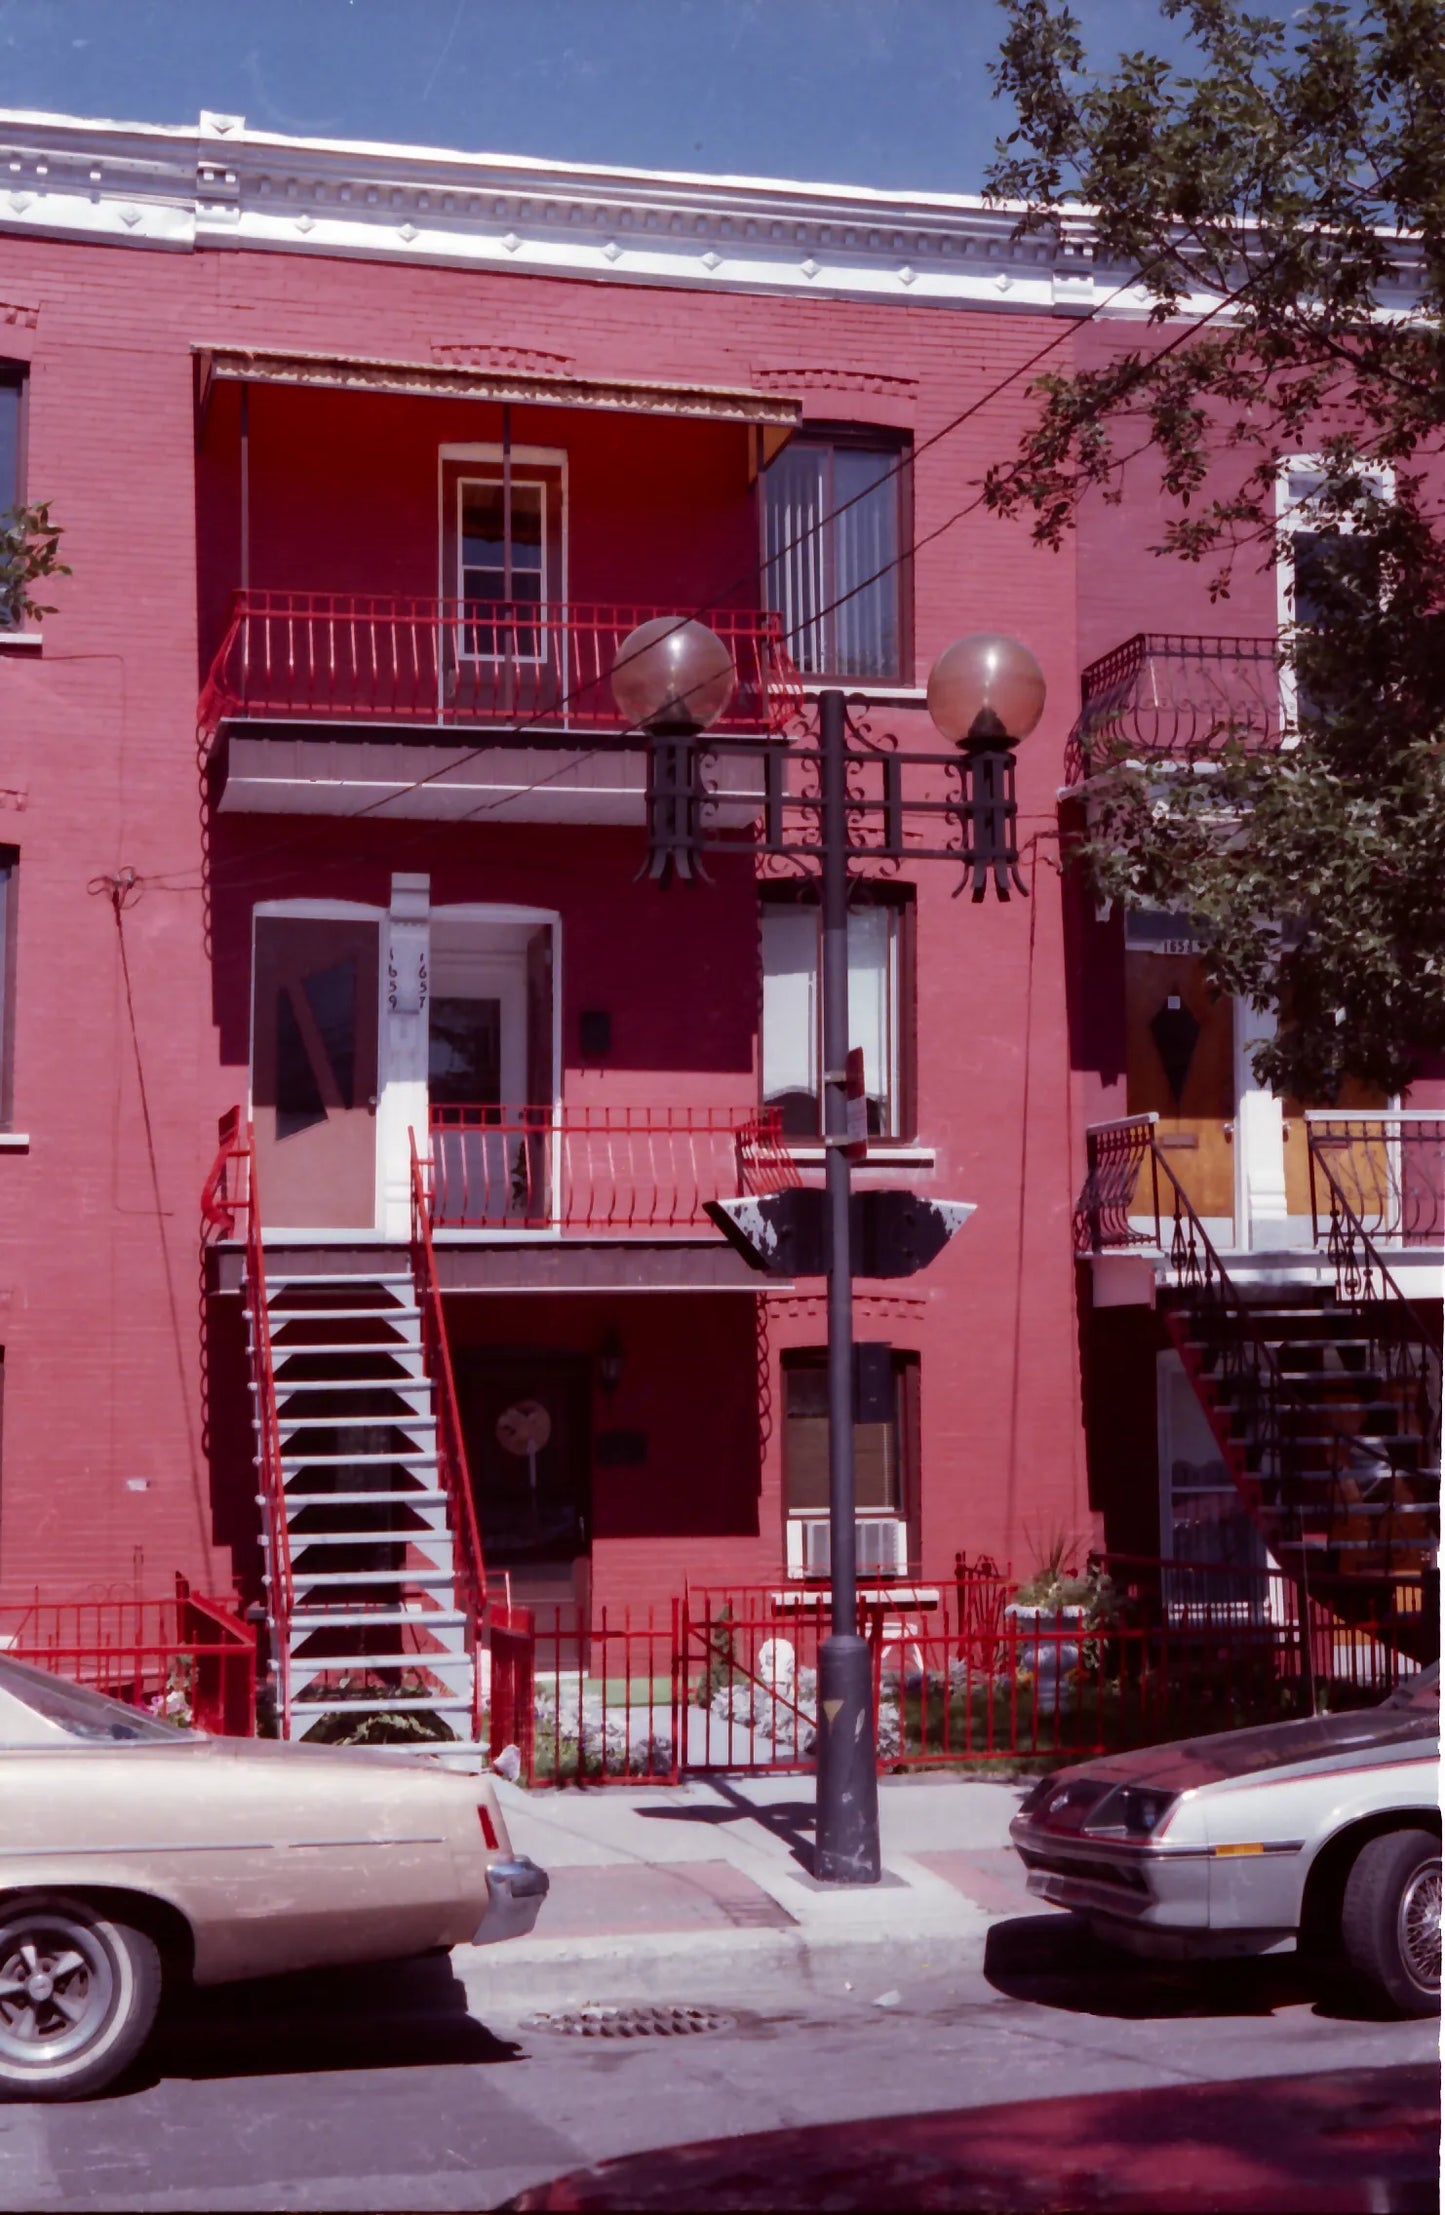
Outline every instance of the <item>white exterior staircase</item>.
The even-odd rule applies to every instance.
[[[435,1380],[427,1374],[422,1311],[412,1273],[306,1274],[261,1264],[262,1288],[252,1281],[257,1259],[248,1256],[247,1309],[256,1460],[265,1486],[267,1393],[275,1390],[274,1464],[279,1470],[280,1513],[268,1513],[268,1492],[259,1494],[265,1536],[267,1599],[281,1729],[298,1739],[331,1714],[435,1715],[463,1745],[474,1742],[477,1647],[455,1517],[440,1458]]]

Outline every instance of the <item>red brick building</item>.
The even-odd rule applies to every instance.
[[[4,1021],[0,1047],[0,1590],[9,1595],[163,1583],[174,1569],[255,1595],[264,1567],[252,1414],[276,1385],[275,1479],[340,1502],[291,1517],[292,1604],[381,1592],[463,1617],[413,1266],[410,1133],[429,1172],[432,1253],[486,1567],[521,1596],[663,1600],[687,1578],[758,1583],[819,1563],[821,1284],[762,1286],[700,1216],[701,1201],[745,1189],[755,1150],[818,1177],[816,915],[807,886],[760,869],[742,843],[697,886],[641,878],[645,762],[605,683],[620,641],[648,614],[701,614],[730,645],[740,683],[721,728],[776,733],[825,679],[865,696],[872,732],[906,750],[938,750],[922,692],[936,653],[962,631],[1011,630],[1043,663],[1050,700],[1017,768],[1027,901],[969,903],[941,864],[862,874],[849,962],[875,1144],[859,1184],[909,1182],[978,1211],[926,1275],[858,1288],[857,1327],[892,1380],[859,1440],[867,1568],[935,1573],[960,1548],[1027,1566],[1055,1535],[1161,1549],[1154,1343],[1104,1335],[1118,1394],[1099,1402],[1099,1302],[1149,1336],[1155,1309],[1108,1254],[1076,1280],[1073,1227],[1089,1122],[1154,1106],[1124,976],[1165,957],[1064,898],[1056,858],[1083,668],[1153,622],[1213,628],[1203,583],[1152,562],[1147,491],[1052,557],[981,508],[978,481],[1015,438],[1040,349],[1062,368],[1141,309],[1078,248],[1009,240],[1009,219],[968,200],[630,173],[274,138],[223,116],[169,129],[0,116],[0,496],[51,500],[70,567],[43,622],[0,634],[0,808]],[[1257,1103],[1231,1032],[1197,1121],[1250,1127],[1227,1203],[1200,1202],[1230,1250],[1313,1246],[1276,1103]],[[245,1213],[200,1212],[221,1116],[238,1104],[255,1184],[272,1313],[247,1316]],[[1230,623],[1272,637],[1277,611],[1234,604]]]

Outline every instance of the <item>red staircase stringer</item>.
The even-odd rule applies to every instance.
[[[467,1614],[469,1643],[474,1658],[472,1739],[479,1742],[481,1723],[481,1676],[476,1660],[485,1629],[486,1587],[483,1554],[458,1405],[432,1236],[428,1164],[422,1161],[413,1129],[410,1135],[411,1173],[411,1267],[419,1312],[424,1366],[435,1387],[438,1481],[446,1495],[454,1548],[454,1587]]]

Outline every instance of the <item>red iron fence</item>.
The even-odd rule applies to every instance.
[[[662,1610],[599,1612],[594,1620],[569,1604],[526,1608],[493,1601],[488,1615],[491,1664],[489,1746],[494,1761],[508,1746],[516,1748],[522,1780],[535,1785],[676,1783],[680,1773],[678,1658],[682,1648],[680,1602]]]
[[[1266,1566],[1094,1556],[1082,1605],[1032,1606],[1018,1602],[1014,1577],[983,1559],[940,1579],[882,1580],[859,1587],[859,1629],[872,1648],[879,1770],[1070,1762],[1137,1745],[1375,1701],[1420,1665],[1395,1650],[1390,1615],[1423,1610],[1428,1596],[1421,1575],[1403,1575],[1374,1615],[1360,1615],[1360,1595],[1347,1579],[1325,1580],[1302,1602],[1291,1579]],[[513,1745],[527,1783],[673,1782],[684,1772],[770,1773],[810,1768],[816,1750],[818,1645],[829,1628],[829,1591],[818,1584],[690,1588],[669,1612],[590,1621],[577,1608],[491,1608],[491,1753]]]
[[[233,594],[228,623],[202,693],[197,716],[208,738],[229,718],[329,720],[465,729],[510,724],[529,730],[624,733],[632,726],[613,698],[610,675],[625,640],[642,622],[679,613],[676,609],[604,605],[471,602],[465,600],[244,589]],[[770,612],[718,608],[701,617],[726,645],[738,677],[732,701],[712,727],[721,735],[783,734],[803,707],[802,682],[787,650],[780,617]]]
[[[226,1602],[193,1593],[184,1579],[177,1578],[175,1595],[164,1599],[117,1597],[68,1602],[33,1602],[0,1610],[0,1653],[34,1664],[133,1706],[213,1735],[254,1736],[256,1708],[256,1657],[254,1633]]]
[[[783,1144],[778,1111],[753,1107],[551,1106],[512,1108],[462,1104],[433,1106],[430,1115],[430,1210],[434,1227],[573,1231],[601,1235],[687,1233],[700,1227],[705,1201],[779,1190],[801,1180]]]

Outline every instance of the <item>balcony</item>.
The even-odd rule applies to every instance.
[[[774,1111],[723,1107],[575,1106],[510,1109],[488,1105],[446,1104],[430,1109],[429,1198],[434,1229],[518,1235],[572,1235],[588,1239],[714,1238],[715,1234],[703,1211],[705,1202],[777,1191],[800,1180],[782,1142],[781,1119]]]
[[[234,594],[227,626],[201,695],[198,720],[217,772],[218,806],[232,812],[353,813],[451,818],[494,812],[500,820],[642,822],[646,755],[612,697],[610,675],[621,645],[638,623],[680,611],[636,606],[547,605],[249,590]],[[802,707],[802,687],[775,614],[715,609],[703,617],[727,645],[737,671],[737,690],[715,729],[729,736],[781,737]],[[745,819],[757,797],[743,789],[747,765],[729,764]],[[536,762],[539,748],[549,754],[543,779]]]
[[[1218,753],[1231,738],[1255,752],[1278,747],[1286,737],[1287,717],[1282,694],[1278,639],[1271,637],[1231,637],[1178,634],[1138,634],[1085,668],[1081,678],[1081,709],[1068,743],[1067,780],[1073,786],[1124,760],[1186,766]]]

